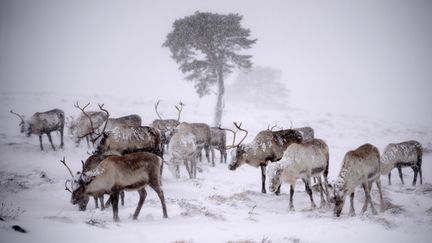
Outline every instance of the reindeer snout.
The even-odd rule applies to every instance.
[[[229,170],[235,170],[237,168],[236,164],[229,164]]]

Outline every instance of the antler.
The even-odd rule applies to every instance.
[[[65,183],[65,190],[70,192],[71,193],[72,193],[71,189],[68,188],[67,183],[71,181],[70,180],[66,180]]]
[[[234,148],[240,146],[240,144],[244,141],[248,134],[248,131],[242,128],[241,127],[242,123],[238,124],[235,122],[233,122],[234,126],[238,129],[235,133],[233,130],[219,127],[218,128],[222,130],[226,130],[232,132],[234,134],[233,137],[233,144],[228,146],[225,146],[226,149],[229,149]],[[236,135],[238,131],[242,131],[245,132],[245,135],[237,145],[235,145],[235,143]]]
[[[17,113],[16,113],[12,110],[10,110],[10,113],[16,115],[24,122],[24,120],[22,116]]]
[[[107,117],[103,128],[101,132],[99,133],[94,133],[97,134],[97,137],[93,139],[92,140],[93,144],[100,136],[102,136],[105,131],[106,127],[108,122],[109,114],[108,110],[107,110],[103,108],[104,104],[100,105],[101,104],[98,104],[99,108],[107,114]]]
[[[62,160],[60,160],[61,163],[65,165],[72,177],[74,177],[74,176],[71,170],[68,166],[65,161],[65,157],[64,156]]]
[[[157,109],[158,106],[160,102],[160,101],[159,99],[155,105],[155,109],[156,113],[160,120],[161,119],[162,120],[163,119],[159,113]]]
[[[79,138],[83,138],[94,133],[95,133],[94,130],[93,122],[90,115],[89,114],[85,112],[85,108],[87,108],[90,104],[90,102],[82,108],[79,105],[77,101],[74,105],[74,107],[75,107],[81,110],[85,116],[89,119],[91,128],[91,131],[88,133],[79,137]]]
[[[177,121],[180,121],[180,116],[184,105],[185,107],[185,104],[181,101],[179,102],[180,108],[177,106],[175,106],[175,107],[179,113],[178,112],[178,116]]]

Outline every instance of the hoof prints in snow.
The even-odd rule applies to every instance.
[[[212,212],[206,207],[202,205],[203,204],[194,200],[190,200],[180,199],[178,200],[176,199],[171,200],[173,201],[184,211],[179,214],[182,216],[186,216],[190,217],[197,216],[201,216],[203,215],[212,219],[217,220],[225,221],[225,219],[222,215],[218,213]]]
[[[34,173],[30,174],[25,174],[11,173],[0,171],[0,196],[5,193],[17,193],[23,190],[29,189],[33,187],[38,186],[42,184],[47,183],[53,184],[55,182],[47,176],[45,172],[39,172],[35,171]]]

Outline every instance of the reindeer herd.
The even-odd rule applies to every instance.
[[[180,172],[183,165],[191,179],[196,178],[198,163],[202,158],[203,149],[208,163],[215,167],[214,149],[220,150],[220,163],[227,163],[227,150],[231,150],[231,161],[228,166],[229,170],[235,170],[244,163],[261,169],[262,193],[266,193],[265,178],[269,177],[269,190],[279,196],[282,182],[290,184],[289,209],[294,210],[293,197],[295,185],[300,178],[304,183],[306,192],[310,198],[312,208],[316,208],[312,193],[312,181],[317,183],[321,198],[320,207],[327,207],[334,204],[334,216],[340,216],[346,197],[350,195],[350,208],[349,215],[355,215],[353,202],[355,189],[360,185],[364,189],[365,197],[362,213],[366,212],[369,203],[373,214],[377,213],[370,195],[373,182],[377,185],[381,204],[381,210],[385,210],[380,179],[380,175],[388,175],[388,183],[391,184],[391,170],[397,167],[403,185],[402,167],[411,167],[415,173],[412,184],[416,185],[418,175],[422,185],[422,145],[416,141],[409,141],[389,144],[381,155],[376,147],[370,144],[365,144],[345,154],[340,172],[335,182],[331,186],[327,179],[329,168],[329,149],[325,141],[314,137],[314,130],[310,127],[274,130],[269,128],[258,133],[250,143],[243,143],[248,134],[241,124],[233,123],[236,131],[228,128],[212,127],[204,123],[194,123],[180,122],[180,116],[184,105],[181,101],[176,108],[178,112],[178,119],[163,119],[158,112],[159,100],[155,105],[155,110],[159,119],[154,120],[149,126],[142,126],[141,116],[134,114],[113,119],[103,105],[99,105],[99,111],[85,111],[90,104],[81,107],[77,102],[74,106],[82,112],[76,119],[70,118],[65,121],[65,113],[59,109],[35,113],[30,120],[25,120],[23,115],[9,111],[20,118],[20,131],[28,136],[34,134],[39,136],[40,149],[43,150],[42,135],[46,133],[53,150],[56,150],[51,138],[51,132],[58,131],[61,137],[60,148],[63,148],[63,133],[65,124],[69,129],[69,134],[77,147],[85,137],[88,147],[93,146],[95,150],[82,164],[82,170],[74,175],[66,163],[65,158],[61,161],[67,168],[71,176],[65,183],[65,189],[71,193],[71,203],[78,205],[80,210],[85,210],[92,196],[98,209],[98,201],[102,210],[112,204],[114,221],[119,221],[118,212],[119,198],[124,205],[124,191],[138,191],[139,201],[132,219],[137,219],[147,194],[145,187],[150,186],[157,194],[161,202],[164,219],[168,217],[162,185],[163,165],[166,164],[175,178],[180,178]],[[233,136],[232,145],[227,145],[227,132],[231,132]],[[238,131],[245,134],[236,145]],[[104,194],[110,195],[108,201],[104,202]]]

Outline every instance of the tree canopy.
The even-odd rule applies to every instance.
[[[197,92],[201,97],[210,93],[210,86],[218,82],[223,82],[224,74],[230,73],[235,66],[241,69],[249,69],[252,65],[250,60],[251,56],[237,53],[243,49],[249,49],[256,41],[256,39],[248,39],[251,30],[241,27],[240,22],[243,18],[238,14],[230,14],[226,15],[206,12],[194,12],[196,14],[176,20],[173,24],[173,31],[169,33],[163,46],[169,48],[172,54],[172,58],[179,64],[179,69],[188,76],[184,78],[190,81],[194,81]]]

